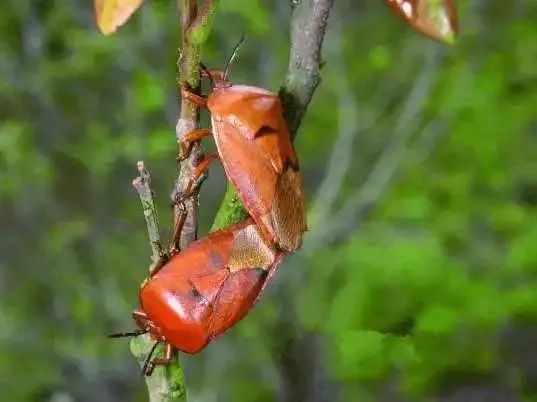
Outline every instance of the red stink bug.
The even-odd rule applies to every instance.
[[[214,232],[194,242],[184,250],[176,254],[159,270],[142,284],[139,294],[140,308],[133,313],[133,317],[141,330],[128,333],[110,335],[114,337],[136,335],[148,332],[156,341],[165,343],[165,355],[163,359],[148,359],[144,368],[144,373],[149,376],[156,365],[170,363],[175,350],[193,354],[203,349],[212,339],[226,331],[245,316],[258,298],[281,261],[283,254],[265,244],[257,227],[250,218],[227,229]]]
[[[207,99],[194,94],[184,87],[182,94],[198,105],[207,107],[211,114],[212,130],[196,130],[183,138],[186,144],[212,134],[215,140],[220,158],[228,178],[235,188],[246,210],[259,227],[265,240],[285,251],[294,251],[300,247],[303,233],[306,229],[306,208],[298,162],[284,117],[281,102],[278,95],[265,89],[246,85],[234,85],[229,82],[229,65],[236,56],[239,42],[223,73],[205,70],[204,75],[211,79],[213,89]],[[217,156],[212,154],[202,168]]]

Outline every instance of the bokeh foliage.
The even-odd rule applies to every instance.
[[[537,296],[537,159],[535,106],[537,102],[537,9],[532,1],[460,1],[461,39],[449,49],[414,34],[377,1],[338,0],[325,43],[323,78],[296,141],[312,213],[304,252],[288,259],[260,304],[244,321],[198,356],[184,357],[190,401],[416,401],[442,396],[470,402],[469,392],[503,394],[503,400],[537,401]],[[91,2],[6,1],[0,15],[0,298],[0,399],[14,401],[94,401],[145,400],[144,388],[126,343],[108,341],[103,334],[132,326],[129,313],[137,305],[136,291],[145,274],[150,254],[138,200],[130,185],[137,159],[144,159],[152,171],[162,222],[169,222],[168,195],[175,172],[174,128],[178,105],[175,78],[179,26],[174,2],[150,1],[115,36],[103,38],[94,27]],[[233,80],[277,89],[283,79],[288,53],[288,1],[223,1],[203,56],[209,66],[221,66],[237,39],[245,32],[249,37],[232,72]],[[330,205],[316,192],[329,170],[332,148],[346,134],[353,140],[335,160],[351,157]],[[214,169],[201,194],[201,233],[209,227],[226,185],[221,170]],[[391,146],[397,162],[385,185],[369,172]],[[357,188],[378,190],[378,195],[352,209]],[[409,103],[409,94],[423,95],[423,104],[414,111]],[[338,213],[346,208],[353,211],[338,223]],[[380,173],[390,166],[378,164]],[[425,84],[418,79],[429,73]]]

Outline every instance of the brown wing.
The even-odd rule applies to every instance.
[[[232,273],[242,269],[260,268],[266,270],[274,263],[276,255],[276,250],[268,245],[264,240],[258,226],[254,224],[252,224],[234,233],[233,247],[229,258],[228,267]]]
[[[288,251],[294,251],[301,247],[302,239],[302,235],[307,229],[307,215],[300,173],[289,166],[287,168],[279,178],[275,195],[270,213],[270,218],[281,248]]]

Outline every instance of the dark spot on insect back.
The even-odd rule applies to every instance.
[[[273,128],[269,126],[263,126],[256,132],[255,137],[257,138],[268,135],[276,133],[276,130]]]

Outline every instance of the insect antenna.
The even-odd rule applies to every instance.
[[[160,341],[156,341],[153,345],[144,363],[142,370],[142,374],[144,375],[148,375],[147,372],[149,366],[153,355],[159,342]]]
[[[229,70],[230,66],[236,58],[238,56],[238,52],[240,48],[245,41],[246,38],[244,34],[235,46],[233,52],[227,62],[225,66],[223,77],[223,81],[227,81],[229,76]]]
[[[124,332],[108,334],[107,337],[110,338],[115,338],[132,337],[136,337],[146,333],[149,332],[149,329],[139,329],[134,331],[128,332]]]

